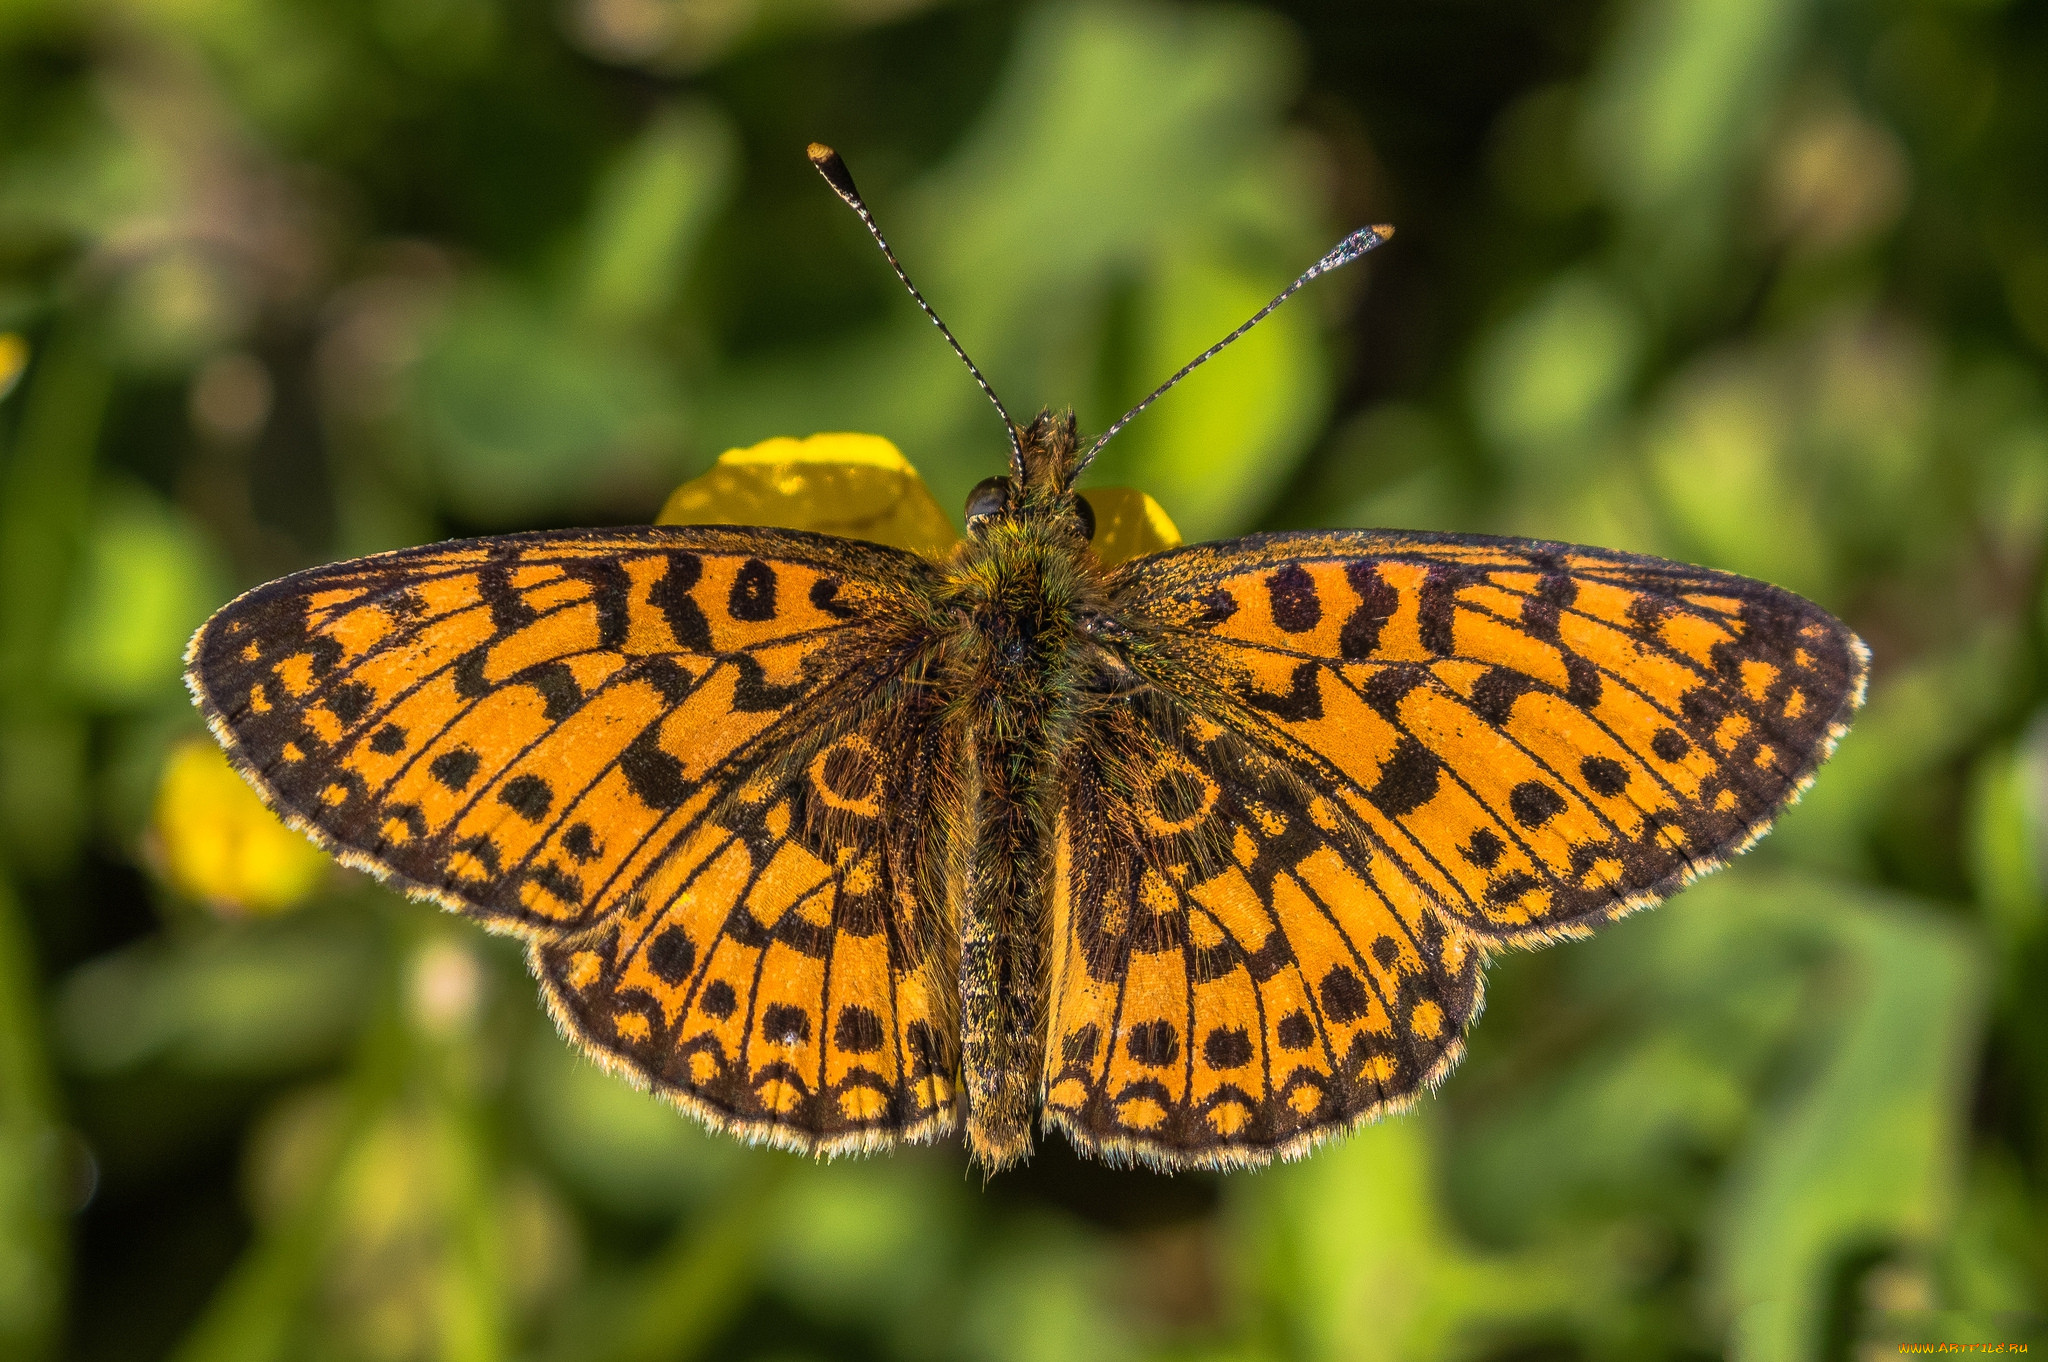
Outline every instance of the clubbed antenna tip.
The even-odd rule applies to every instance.
[[[1015,425],[992,387],[937,313],[926,301],[901,266],[860,194],[844,161],[832,147],[813,141],[807,147],[806,156],[834,191],[858,216],[880,248],[890,266],[918,306],[935,325],[995,408],[1003,422],[1009,443],[1012,472],[1020,484],[1025,476],[1020,439]]]
[[[812,142],[807,147],[808,158],[839,196],[850,203],[858,202],[859,195],[852,177],[843,159],[834,149],[822,143]]]
[[[1392,237],[1395,229],[1389,225],[1375,225],[1356,230],[1347,236],[1249,319],[1184,366],[1116,421],[1095,440],[1074,467],[1071,477],[1076,479],[1106,444],[1140,413],[1189,374],[1241,337],[1281,305],[1308,282],[1323,274],[1348,265]]]

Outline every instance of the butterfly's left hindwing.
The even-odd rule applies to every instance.
[[[307,571],[254,590],[221,610],[192,641],[187,678],[231,756],[274,808],[345,859],[529,941],[563,1018],[594,1051],[709,1117],[800,1148],[869,1144],[943,1128],[951,1097],[930,1076],[949,1072],[947,973],[931,966],[913,898],[915,847],[891,840],[883,818],[861,813],[927,735],[900,696],[904,667],[924,641],[921,610],[934,571],[914,554],[794,531],[656,528],[529,535],[432,546]],[[756,1041],[727,1046],[713,1065],[687,1024],[691,1017],[752,1028]],[[706,970],[726,970],[733,941],[754,950],[752,974],[725,980],[733,1002],[724,1016]]]
[[[1047,1118],[1087,1152],[1169,1167],[1230,1167],[1299,1151],[1328,1133],[1406,1104],[1453,1065],[1481,998],[1481,953],[1475,940],[1435,912],[1424,889],[1285,763],[1162,697],[1146,696],[1107,715],[1094,740],[1077,749],[1056,829],[1045,1107]]]

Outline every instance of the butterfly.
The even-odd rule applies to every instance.
[[[1058,1129],[1085,1154],[1170,1168],[1243,1166],[1290,1155],[1417,1099],[1457,1063],[1491,953],[1578,935],[1658,900],[1747,847],[1811,780],[1862,699],[1868,651],[1828,612],[1773,585],[1648,557],[1532,540],[1368,530],[1260,534],[1107,562],[1091,547],[1096,512],[1075,482],[1104,443],[1165,390],[1312,279],[1378,246],[1389,229],[1355,232],[1256,315],[1086,445],[1070,412],[1017,423],[902,270],[836,153],[809,153],[1003,416],[1011,467],[969,495],[965,538],[943,559],[836,535],[719,524],[532,533],[432,545],[301,571],[223,607],[192,639],[186,676],[217,737],[269,806],[349,863],[524,941],[553,1017],[591,1056],[720,1130],[822,1155],[962,1133],[971,1156],[992,1172],[1029,1155],[1039,1129]]]

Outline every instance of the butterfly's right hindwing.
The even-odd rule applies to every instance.
[[[900,1139],[929,1139],[952,1128],[958,1053],[953,964],[920,902],[921,763],[940,759],[918,693],[890,686],[859,715],[829,722],[821,738],[744,782],[701,821],[616,913],[579,935],[534,944],[533,961],[557,1018],[592,1051],[720,1126],[806,1152],[872,1148]]]

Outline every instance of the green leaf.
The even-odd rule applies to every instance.
[[[602,328],[631,327],[660,317],[672,306],[704,232],[727,195],[737,155],[736,136],[728,120],[712,106],[697,103],[659,113],[600,183],[582,261],[579,308],[584,322]]]
[[[80,699],[102,708],[130,707],[177,692],[186,641],[228,593],[210,543],[188,518],[138,485],[123,482],[103,491],[87,541],[81,571],[57,644],[58,672]]]
[[[1749,1362],[1812,1357],[1821,1340],[1835,1272],[1853,1256],[1876,1246],[1930,1246],[1941,1238],[1955,1209],[1985,985],[1980,943],[1953,918],[1915,900],[1823,880],[1730,875],[1694,890],[1696,914],[1718,909],[1761,927],[1802,936],[1823,953],[1807,1017],[1817,1024],[1793,1038],[1805,1062],[1757,1120],[1731,1166],[1710,1221],[1705,1278],[1709,1301],[1733,1329],[1733,1356]]]
[[[633,344],[577,332],[541,305],[504,288],[480,284],[459,297],[414,374],[412,413],[433,455],[442,494],[453,508],[475,522],[509,525],[561,519],[580,508],[643,503],[648,514],[658,502],[681,445],[684,425],[681,395],[653,354]]]
[[[1307,1160],[1240,1177],[1230,1186],[1257,1228],[1249,1244],[1270,1309],[1280,1316],[1280,1335],[1295,1342],[1287,1353],[1317,1359],[1456,1357],[1475,1352],[1488,1340],[1528,1336],[1604,1309],[1618,1283],[1604,1246],[1590,1242],[1516,1252],[1488,1252],[1468,1242],[1447,1215],[1438,1193],[1438,1144],[1431,1112],[1422,1108],[1325,1145]]]
[[[364,928],[350,916],[313,917],[249,925],[207,925],[171,938],[155,937],[86,963],[66,980],[57,997],[56,1024],[68,1061],[88,1073],[114,1074],[160,1060],[189,1073],[238,1074],[289,1072],[331,1057],[344,1048],[360,1023],[373,965]]]

